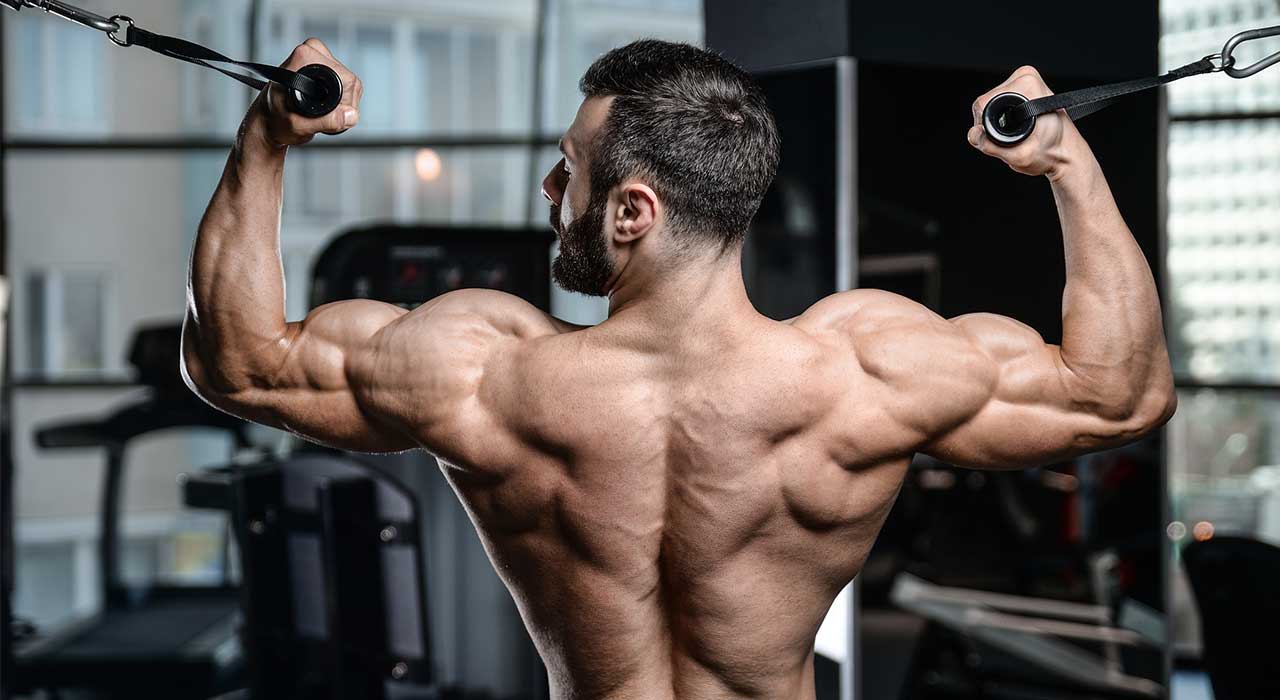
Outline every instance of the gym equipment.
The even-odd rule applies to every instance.
[[[461,288],[486,288],[509,292],[544,310],[550,307],[550,248],[555,236],[547,230],[400,226],[378,226],[350,231],[339,236],[318,256],[313,268],[310,308],[345,299],[371,298],[411,309],[436,296]]]
[[[140,46],[169,57],[213,69],[256,90],[262,90],[270,81],[288,89],[286,103],[295,113],[312,118],[322,117],[333,111],[341,101],[343,86],[336,72],[323,64],[309,64],[296,72],[270,65],[235,60],[201,45],[178,38],[156,34],[137,27],[133,19],[124,15],[104,17],[59,0],[0,0],[5,5],[16,11],[26,8],[38,9],[88,28],[106,33],[111,41],[121,47]],[[212,65],[214,63],[230,64],[260,76],[261,80]]]
[[[1276,674],[1276,636],[1280,630],[1280,599],[1275,595],[1280,576],[1280,547],[1244,537],[1216,536],[1208,540],[1191,543],[1182,549],[1182,557],[1198,608],[1203,639],[1203,659],[1216,700],[1257,700],[1280,697],[1280,674]]]
[[[1001,93],[989,101],[982,114],[982,126],[990,139],[1001,146],[1012,146],[1022,142],[1034,132],[1036,116],[1058,110],[1065,110],[1070,118],[1074,121],[1107,107],[1123,96],[1155,88],[1188,77],[1223,71],[1232,78],[1241,79],[1254,75],[1268,67],[1280,62],[1280,51],[1249,66],[1241,68],[1235,66],[1234,51],[1245,42],[1280,35],[1280,26],[1243,31],[1231,37],[1220,52],[1157,77],[1134,80],[1061,93],[1033,100],[1014,92]]]
[[[387,475],[351,456],[318,450],[249,466],[230,466],[187,476],[183,495],[187,506],[225,510],[235,524],[242,575],[240,604],[244,619],[240,634],[250,669],[249,688],[234,697],[277,700],[384,700],[391,692],[397,697],[427,697],[433,674],[426,615],[422,549],[417,505],[410,491]]]
[[[15,650],[17,689],[86,688],[128,698],[188,698],[202,700],[237,684],[242,664],[234,636],[237,588],[228,584],[210,587],[154,586],[143,588],[125,586],[120,579],[119,530],[125,455],[130,441],[157,431],[176,428],[215,429],[231,436],[239,448],[248,445],[245,422],[209,407],[186,388],[179,371],[181,324],[143,328],[135,336],[129,356],[140,379],[151,390],[140,400],[126,404],[104,418],[72,421],[38,429],[34,439],[44,449],[105,448],[106,462],[100,519],[100,557],[103,611],[49,634],[22,641]]]
[[[1088,692],[1090,697],[1121,698],[1163,698],[1164,686],[1146,676],[1162,674],[1164,638],[1158,626],[1150,623],[1160,617],[1134,601],[1126,602],[1117,625],[1108,606],[1007,595],[976,590],[936,586],[904,572],[897,578],[891,597],[895,604],[932,622],[919,646],[911,675],[917,684],[911,697],[985,697],[989,694],[1012,698],[1060,697],[1052,691]]]

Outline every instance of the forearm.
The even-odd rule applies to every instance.
[[[1062,358],[1086,405],[1119,418],[1142,409],[1151,397],[1158,403],[1168,395],[1171,378],[1157,287],[1146,258],[1120,214],[1100,166],[1083,138],[1069,124],[1063,140],[1061,165],[1049,174],[1063,229],[1067,281],[1064,293]]]
[[[275,364],[287,344],[282,263],[279,248],[279,227],[286,148],[269,143],[260,101],[251,107],[239,132],[216,191],[199,226],[189,271],[185,357],[190,363],[199,361],[203,377],[222,389],[233,389],[242,383],[256,381]]]

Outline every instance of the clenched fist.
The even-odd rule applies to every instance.
[[[974,126],[968,132],[969,143],[987,155],[1000,159],[1019,173],[1035,176],[1045,175],[1056,181],[1069,158],[1070,152],[1081,139],[1073,123],[1062,110],[1038,116],[1033,133],[1022,142],[1013,146],[1004,146],[991,140],[982,128],[982,114],[988,102],[1000,93],[1017,92],[1032,101],[1053,94],[1034,67],[1024,66],[1013,73],[1005,82],[978,98],[972,105]]]
[[[327,115],[317,118],[310,118],[291,111],[287,105],[287,88],[271,82],[259,96],[250,111],[250,118],[260,119],[264,139],[272,146],[281,147],[305,144],[321,133],[339,134],[356,125],[359,119],[359,106],[363,91],[361,80],[335,58],[320,39],[310,38],[294,49],[281,67],[296,71],[309,64],[323,64],[333,69],[341,79],[343,92],[339,105]]]

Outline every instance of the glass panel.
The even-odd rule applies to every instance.
[[[1170,516],[1167,533],[1174,545],[1175,565],[1180,561],[1176,553],[1189,542],[1225,535],[1245,536],[1280,545],[1280,391],[1237,392],[1206,389],[1180,392],[1179,410],[1167,428]],[[1180,656],[1197,657],[1201,648],[1194,598],[1180,566],[1171,583],[1171,617],[1175,649]]]
[[[1172,352],[1179,375],[1202,380],[1249,380],[1271,382],[1280,381],[1280,119],[1238,122],[1174,123],[1170,130],[1168,256]]]
[[[547,60],[543,66],[546,96],[545,127],[551,132],[564,131],[573,120],[581,100],[578,85],[580,78],[595,59],[610,49],[640,38],[656,38],[702,45],[703,39],[702,3],[696,0],[663,0],[643,2],[632,0],[548,0],[553,24],[547,38]]]
[[[454,127],[452,113],[454,81],[449,58],[450,36],[447,32],[436,30],[427,30],[420,33],[415,51],[418,74],[418,84],[420,88],[417,92],[420,123],[424,131],[431,133],[442,133]]]
[[[1160,3],[1162,23],[1161,57],[1165,71],[1179,67],[1221,50],[1231,36],[1241,31],[1280,24],[1280,4],[1255,0],[1165,0]],[[1243,80],[1233,80],[1224,75],[1206,76],[1179,81],[1167,87],[1171,114],[1190,114],[1212,112],[1248,112],[1280,109],[1280,72],[1272,69]],[[1248,65],[1280,49],[1280,37],[1246,43],[1235,52],[1237,65]]]
[[[5,44],[8,48],[5,58],[6,66],[14,66],[20,61],[24,67],[18,71],[6,69],[6,104],[10,105],[6,118],[6,129],[13,130],[15,125],[35,125],[45,116],[45,87],[50,82],[46,76],[50,67],[44,57],[47,41],[46,36],[51,30],[44,26],[44,19],[33,12],[25,12],[16,17],[8,16],[3,24],[4,29],[7,34]]]
[[[26,315],[27,366],[32,373],[42,374],[48,371],[48,345],[47,338],[49,330],[46,321],[48,315],[47,304],[47,277],[42,273],[33,273],[27,277],[26,289],[27,299],[24,311]]]
[[[532,102],[531,72],[536,0],[476,3],[455,2],[408,5],[383,1],[334,8],[299,2],[270,2],[264,11],[270,19],[262,56],[282,58],[298,43],[313,35],[326,43],[337,58],[353,70],[365,84],[361,126],[349,138],[399,136],[473,134],[523,135],[530,130]]]
[[[56,626],[73,618],[75,614],[76,586],[76,560],[77,548],[71,543],[64,542],[42,543],[24,543],[19,533],[15,554],[15,584],[13,607],[15,616],[31,621],[39,629]]]
[[[1185,527],[1175,527],[1171,534],[1175,540],[1206,539],[1215,534],[1236,534],[1260,538],[1280,544],[1280,393],[1249,392],[1245,393],[1205,389],[1181,392],[1179,410],[1169,427],[1169,467],[1172,495],[1172,517]]]
[[[72,373],[95,372],[102,370],[104,361],[103,334],[104,329],[103,316],[107,302],[105,274],[99,272],[69,271],[62,274],[62,326],[61,331],[62,361],[61,370]]]
[[[67,358],[71,367],[96,367],[113,376],[126,375],[124,358],[132,332],[141,321],[182,318],[187,264],[195,231],[223,168],[227,154],[214,151],[190,154],[155,152],[130,153],[11,151],[6,158],[11,264],[15,270],[50,270],[57,273],[57,292],[64,297],[45,322],[63,327],[65,343],[44,349],[44,355]],[[14,335],[16,372],[25,375],[41,368],[28,361],[39,353],[27,345],[39,335],[24,333]],[[14,310],[23,314],[31,307],[20,299]],[[20,328],[31,328],[32,319],[14,319]],[[68,206],[67,192],[75,192],[75,206]]]
[[[220,135],[230,139],[254,93],[238,83],[193,65],[170,59],[141,48],[126,50],[113,46],[103,34],[30,9],[15,14],[6,10],[5,21],[6,136],[11,138],[70,139],[110,137],[149,138]],[[143,29],[195,40],[234,58],[248,58],[246,3],[225,3],[208,0],[177,3],[166,0],[123,0],[108,7],[90,4],[92,11],[131,15]]]
[[[395,114],[394,85],[396,78],[393,69],[393,36],[390,26],[362,26],[356,33],[355,49],[348,66],[358,75],[362,76],[363,89],[360,130],[367,134],[391,132],[396,125]]]

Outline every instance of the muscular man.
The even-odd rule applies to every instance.
[[[858,573],[918,451],[975,469],[1007,469],[1047,463],[1132,441],[1166,422],[1176,405],[1155,285],[1089,148],[1066,117],[1043,115],[1032,138],[1011,150],[990,145],[975,125],[969,143],[1027,175],[1048,177],[1060,211],[1067,263],[1062,346],[1050,345],[1017,320],[982,314],[946,320],[906,299],[872,289],[835,294],[785,323],[755,312],[741,277],[742,238],[778,166],[779,138],[763,97],[748,75],[715,55],[689,46],[643,40],[599,58],[580,82],[585,99],[562,143],[564,156],[542,183],[562,249],[553,269],[561,287],[610,299],[609,319],[596,327],[573,327],[503,293],[468,289],[431,300],[412,312],[365,299],[318,307],[304,321],[287,323],[277,237],[287,147],[356,125],[362,84],[315,39],[296,48],[286,67],[324,61],[340,72],[349,91],[337,113],[315,121],[288,114],[272,88],[252,105],[200,230],[192,261],[183,357],[190,387],[223,410],[339,448],[371,452],[430,450],[465,505],[549,669],[554,698],[812,698],[814,636],[835,595]],[[988,97],[1010,89],[1032,98],[1050,94],[1035,70],[1025,67],[973,105],[975,124]]]

